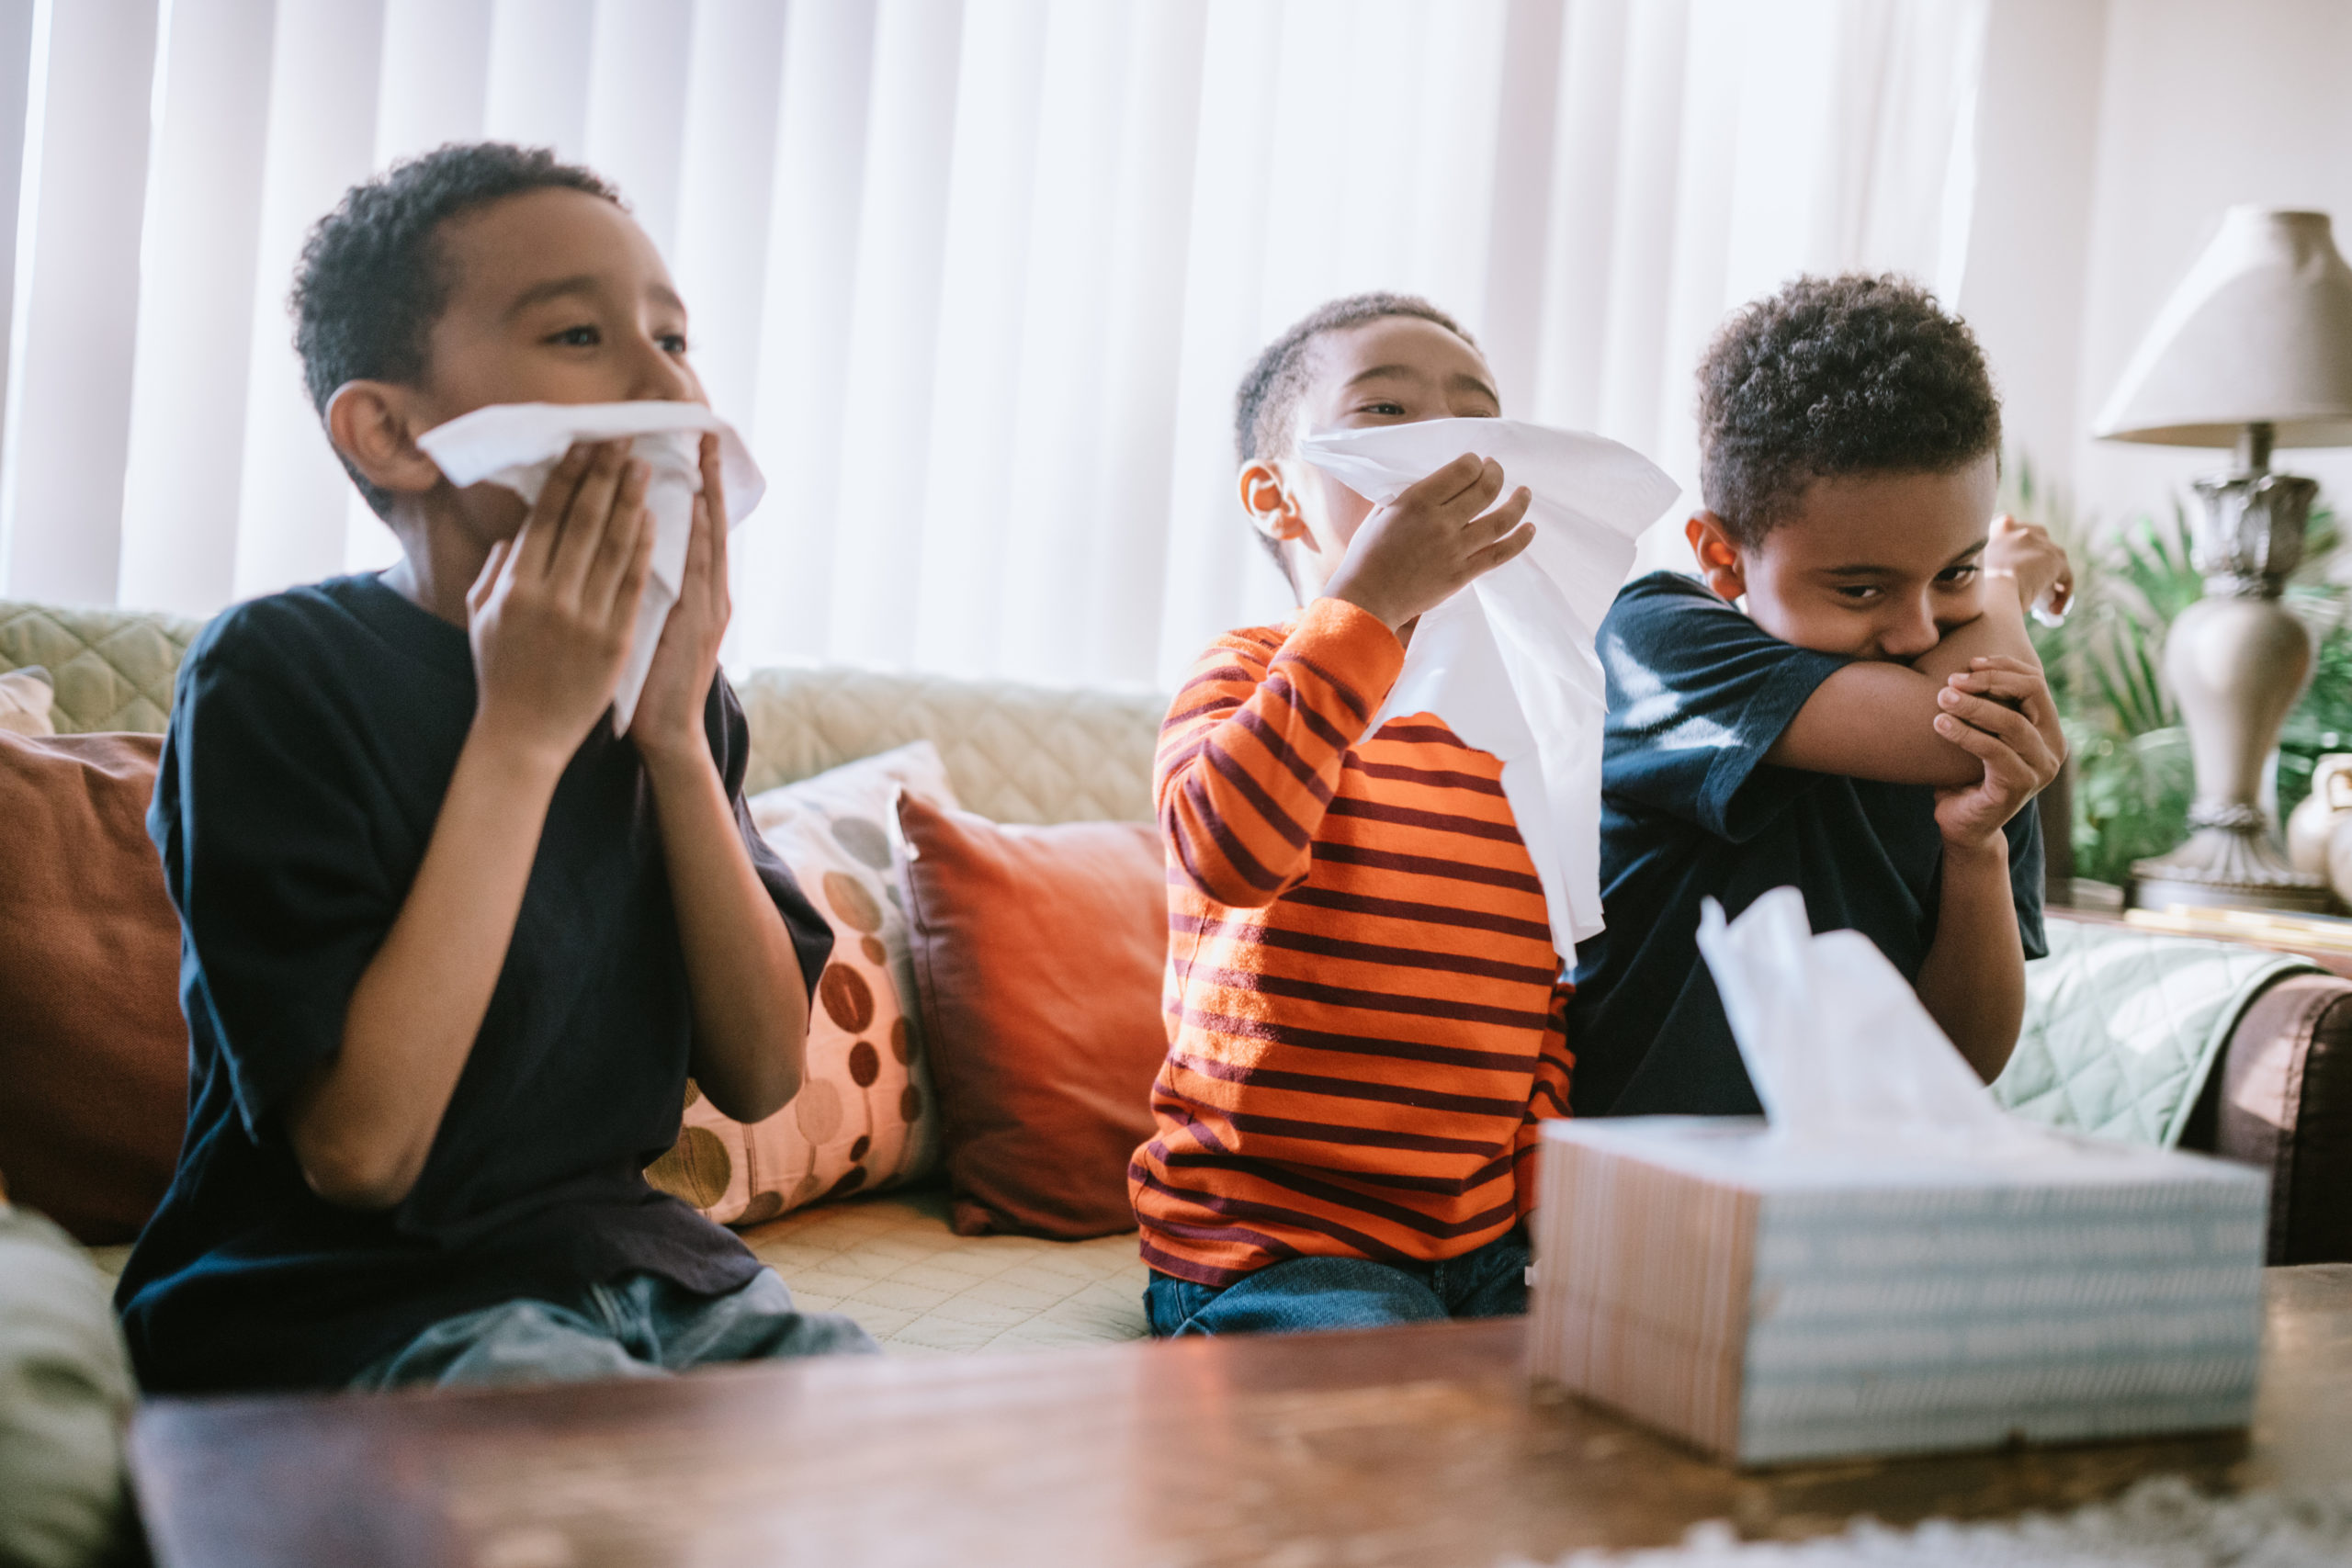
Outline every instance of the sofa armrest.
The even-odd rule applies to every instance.
[[[2257,995],[2234,1027],[2184,1132],[2182,1145],[2266,1169],[2272,1182],[2267,1261],[2275,1265],[2352,1261],[2352,981],[2335,976],[2301,975],[2282,979]]]

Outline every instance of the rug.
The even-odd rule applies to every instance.
[[[1696,1526],[1679,1547],[1623,1552],[1582,1551],[1560,1560],[1558,1568],[2337,1568],[2352,1560],[2352,1489],[2304,1494],[2258,1493],[2229,1497],[2211,1497],[2177,1477],[2143,1481],[2117,1500],[2059,1516],[2031,1514],[1998,1522],[1929,1521],[1910,1529],[1893,1529],[1864,1519],[1837,1536],[1793,1543],[1740,1541],[1726,1523]]]

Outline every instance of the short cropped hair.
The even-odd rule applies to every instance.
[[[1736,544],[1753,545],[1788,517],[1814,479],[1868,473],[1947,473],[1999,448],[2000,406],[1982,353],[1966,323],[1942,310],[1930,292],[1899,276],[1801,276],[1735,314],[1711,344],[1699,368],[1699,418],[1702,497]]]
[[[1235,417],[1236,458],[1240,462],[1289,456],[1294,448],[1296,407],[1312,380],[1311,349],[1321,335],[1388,318],[1408,317],[1427,321],[1454,334],[1476,352],[1476,341],[1453,317],[1420,297],[1376,290],[1340,298],[1317,308],[1266,346],[1244,377],[1237,391]],[[1295,591],[1296,586],[1281,542],[1259,531],[1257,536]]]
[[[546,188],[573,189],[623,206],[616,190],[589,169],[560,162],[551,150],[497,142],[450,144],[400,163],[349,189],[336,207],[311,229],[301,254],[289,302],[308,394],[322,418],[335,390],[354,378],[414,383],[425,371],[429,335],[455,285],[441,254],[438,234],[447,220],[509,197]],[[344,466],[374,511],[389,517],[393,498],[366,479],[346,459]]]

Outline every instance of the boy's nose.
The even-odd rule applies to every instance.
[[[653,342],[640,344],[632,367],[631,400],[695,400],[696,389],[690,374],[676,357]]]
[[[1889,658],[1906,661],[1926,653],[1940,641],[1941,632],[1929,606],[1921,602],[1914,605],[1899,619],[1883,630],[1880,640],[1882,651]]]

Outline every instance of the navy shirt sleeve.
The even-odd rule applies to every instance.
[[[1748,840],[1820,776],[1765,763],[1765,756],[1820,683],[1850,660],[1783,643],[1690,578],[1657,571],[1625,587],[1603,621],[1598,641],[1610,692],[1602,789],[1628,805],[1659,812],[1735,843]]]
[[[249,627],[248,617],[229,618],[193,652],[181,674],[150,821],[196,964],[185,1005],[208,1011],[224,1043],[237,1108],[249,1134],[258,1138],[264,1120],[338,1049],[352,992],[396,917],[406,892],[373,851],[381,840],[379,804],[349,765],[356,737],[315,684],[287,678],[287,650],[267,646],[266,630]]]

